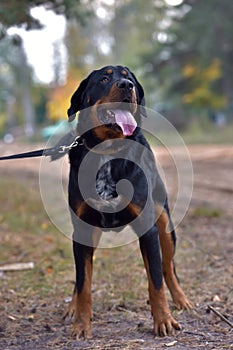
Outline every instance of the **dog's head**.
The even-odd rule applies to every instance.
[[[81,82],[78,88],[74,93],[71,99],[71,104],[68,113],[69,121],[73,121],[78,111],[85,111],[79,115],[79,125],[82,132],[82,123],[87,130],[87,124],[91,124],[88,128],[92,127],[97,137],[101,139],[112,138],[124,138],[133,134],[136,126],[140,124],[140,119],[141,109],[145,104],[143,88],[137,80],[135,76],[128,68],[120,66],[109,66],[93,71],[88,77]],[[84,113],[87,108],[88,113]]]

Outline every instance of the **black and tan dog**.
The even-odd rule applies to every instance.
[[[73,240],[73,250],[76,267],[76,282],[72,300],[65,316],[74,317],[73,331],[77,338],[82,336],[86,338],[91,337],[92,302],[91,289],[93,253],[103,230],[119,230],[127,224],[131,225],[139,239],[140,247],[148,277],[150,305],[154,321],[154,334],[163,336],[172,334],[174,329],[179,329],[179,325],[172,316],[166,299],[164,279],[170,291],[175,305],[179,309],[192,308],[192,304],[188,301],[177,280],[173,259],[175,251],[176,236],[170,218],[167,197],[162,181],[157,171],[153,155],[147,142],[140,129],[142,114],[145,114],[145,103],[143,89],[132,72],[127,68],[120,66],[108,66],[98,70],[94,71],[82,82],[71,98],[71,105],[68,111],[69,120],[73,120],[79,110],[77,130],[83,141],[83,145],[72,149],[70,155],[69,202],[74,229]],[[80,172],[87,171],[84,175],[86,188],[93,186],[90,174],[95,167],[99,167],[95,180],[95,198],[84,198],[79,181]],[[123,187],[120,191],[117,185],[121,179],[129,180],[133,187],[133,193],[128,199],[128,191]],[[106,147],[99,151],[94,149],[105,141]],[[85,167],[81,169],[81,163],[85,161]]]

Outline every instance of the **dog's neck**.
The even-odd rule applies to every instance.
[[[97,137],[93,131],[94,130],[89,130],[81,136],[83,140],[83,144],[86,149],[96,154],[103,155],[108,155],[118,153],[128,147],[127,143],[123,141],[126,139],[113,139],[101,140]],[[133,135],[129,137],[126,138],[128,139],[134,139],[135,135],[138,134],[138,133],[140,129],[138,128],[137,127]],[[80,132],[78,126],[77,128],[77,132],[80,136]]]

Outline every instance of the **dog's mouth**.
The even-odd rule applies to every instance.
[[[119,130],[126,136],[131,136],[136,128],[137,124],[133,116],[129,110],[123,109],[115,109],[99,108],[98,111],[98,115],[99,121],[107,127],[114,129]]]

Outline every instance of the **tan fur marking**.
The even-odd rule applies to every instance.
[[[87,209],[87,204],[84,202],[80,202],[82,203],[79,203],[77,207],[77,211],[76,213],[79,218],[81,218],[84,214],[85,216],[85,213]]]
[[[130,203],[127,207],[127,208],[130,212],[133,217],[135,217],[139,216],[141,212],[141,208],[136,205],[132,203]]]
[[[82,334],[86,338],[91,338],[91,329],[92,307],[91,287],[92,275],[92,262],[88,259],[86,259],[85,264],[85,279],[82,291],[79,295],[76,291],[76,307],[75,318],[73,327],[73,331],[78,339]]]
[[[167,285],[169,289],[173,299],[174,305],[179,309],[192,309],[193,307],[192,303],[188,300],[179,284],[174,272],[174,265],[173,258],[175,253],[175,249],[174,244],[172,237],[171,232],[168,231],[169,225],[169,219],[167,213],[163,210],[162,210],[156,222],[158,227],[159,233],[160,244],[162,252],[162,260],[163,274]]]
[[[92,325],[91,327],[92,311],[92,294],[91,290],[92,282],[92,269],[93,265],[92,261],[92,257],[90,254],[85,260],[85,278],[83,286],[81,293],[78,293],[76,289],[75,290],[67,311],[64,316],[64,319],[68,317],[70,318],[74,317],[73,331],[72,334],[78,339],[83,336],[85,338],[91,338],[91,333]],[[93,232],[93,255],[96,247],[97,247],[102,233],[100,229],[96,227]]]
[[[87,338],[91,338],[91,334],[92,304],[91,290],[92,272],[92,263],[90,259],[86,259],[85,264],[85,279],[82,291],[79,295],[76,289],[74,292],[66,314],[64,315],[64,319],[68,317],[71,318],[74,316],[74,321],[72,334],[76,337],[77,341],[81,337]]]
[[[160,290],[156,290],[153,284],[150,273],[149,268],[147,257],[143,255],[144,262],[148,278],[149,290],[149,296],[151,308],[151,313],[152,311],[154,322],[154,331],[155,335],[162,335],[160,336],[172,335],[173,331],[173,328],[180,329],[179,325],[171,315],[166,296],[164,282]]]
[[[94,248],[94,249],[98,246],[102,233],[101,229],[97,227],[94,228],[93,236],[93,240],[92,245]]]

